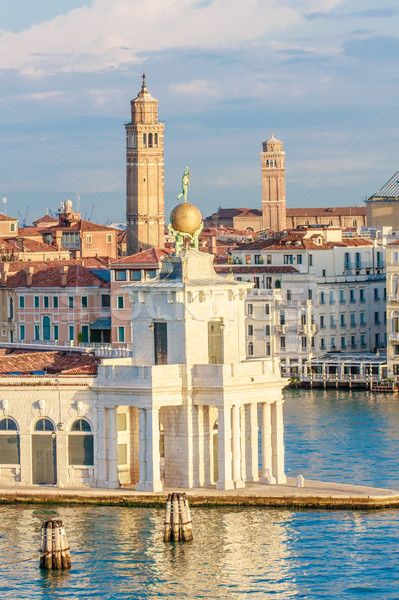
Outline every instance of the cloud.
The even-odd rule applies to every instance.
[[[310,21],[318,19],[341,20],[364,18],[368,19],[369,18],[373,19],[380,18],[390,18],[399,14],[399,7],[391,6],[393,7],[387,7],[346,13],[341,13],[341,14],[330,12],[329,13],[323,12],[316,12],[305,15],[305,18]]]
[[[99,0],[93,0],[90,6],[84,6],[36,25],[27,30],[16,33],[3,31],[0,35],[0,69],[15,69],[26,75],[40,77],[44,74],[58,72],[97,72],[143,62],[146,53],[170,48],[213,47],[256,39],[268,33],[289,29],[301,22],[303,9],[311,10],[316,7],[320,10],[329,10],[342,0],[303,0],[299,9],[295,0],[288,0],[284,3],[274,0],[246,0],[217,0],[201,2],[197,0]]]
[[[51,91],[41,92],[36,92],[25,94],[19,94],[9,97],[12,99],[18,99],[38,101],[52,100],[54,98],[58,98],[64,95],[64,92],[56,90]]]
[[[345,54],[348,56],[361,59],[368,62],[373,61],[386,61],[384,60],[394,61],[399,54],[399,38],[387,36],[377,36],[360,40],[356,38],[345,43],[344,48]]]
[[[216,97],[220,94],[216,87],[214,82],[203,80],[192,80],[186,83],[175,84],[171,84],[170,87],[171,91],[176,94],[181,94],[199,97],[209,96],[212,97]]]

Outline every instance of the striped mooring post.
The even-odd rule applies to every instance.
[[[69,548],[66,536],[65,529],[61,520],[51,520],[42,522],[41,535],[40,560],[40,568],[48,570],[68,569],[71,567],[70,548]]]
[[[164,542],[175,541],[189,541],[193,539],[192,523],[187,495],[184,493],[173,493],[168,495],[166,505],[164,529]]]

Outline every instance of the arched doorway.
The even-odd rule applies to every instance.
[[[43,340],[50,340],[51,338],[51,330],[50,317],[44,315],[42,323],[43,329],[42,327],[43,335]]]
[[[218,459],[218,420],[216,420],[213,427],[212,434],[212,440],[213,462],[213,480],[216,484],[219,478]]]
[[[57,480],[56,467],[56,435],[54,425],[50,419],[46,418],[41,418],[36,422],[32,436],[32,483],[39,485],[55,485]]]

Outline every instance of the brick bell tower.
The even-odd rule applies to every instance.
[[[282,142],[273,137],[273,131],[270,138],[262,144],[263,150],[261,154],[262,192],[262,219],[263,229],[270,229],[274,231],[283,231],[286,226],[286,207],[285,184],[285,152],[282,151],[283,146]]]
[[[130,255],[154,247],[164,247],[165,212],[164,207],[164,124],[158,121],[158,101],[147,91],[144,72],[143,81],[141,89],[137,97],[131,101],[131,122],[125,125],[126,135],[126,211],[127,233],[127,254]]]

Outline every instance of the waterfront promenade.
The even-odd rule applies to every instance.
[[[258,484],[249,484],[244,488],[226,491],[215,490],[215,487],[189,489],[166,489],[160,493],[141,492],[126,488],[114,489],[82,488],[77,489],[28,487],[24,488],[0,488],[0,502],[4,504],[13,503],[32,503],[89,504],[127,506],[164,506],[168,492],[186,492],[191,506],[257,506],[349,509],[366,509],[399,508],[399,490],[306,480],[304,487],[296,487],[296,478],[288,478],[287,484],[270,486]]]

